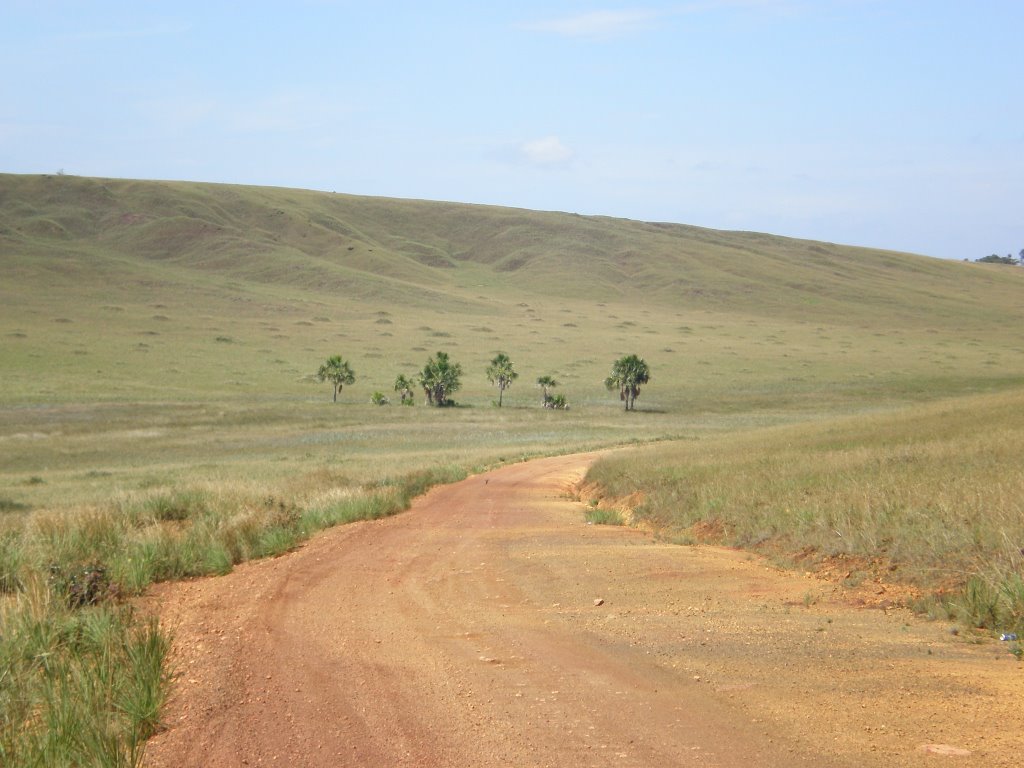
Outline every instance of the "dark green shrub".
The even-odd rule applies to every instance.
[[[62,566],[58,564],[51,564],[49,581],[52,590],[65,601],[70,608],[80,608],[99,604],[117,596],[120,590],[111,581],[104,566],[97,562],[83,565]]]

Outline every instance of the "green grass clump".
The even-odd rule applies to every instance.
[[[158,729],[160,709],[167,694],[167,675],[164,663],[169,643],[154,621],[139,621],[127,609],[111,605],[73,609],[38,581],[0,608],[0,626],[4,635],[0,648],[0,764],[12,766],[50,766],[70,768],[80,766],[134,766],[140,763],[144,742]]]
[[[0,599],[4,595],[18,592],[22,587],[21,575],[24,556],[21,544],[21,538],[16,530],[8,530],[0,533]]]
[[[615,509],[595,507],[591,507],[586,510],[585,515],[586,520],[590,523],[598,525],[609,525],[620,526],[625,524],[625,520],[620,512]]]

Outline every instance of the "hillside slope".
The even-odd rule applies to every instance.
[[[433,348],[453,348],[474,370],[499,348],[598,397],[609,355],[635,351],[652,359],[659,380],[687,383],[673,396],[692,401],[693,389],[743,393],[771,399],[846,388],[866,394],[893,387],[943,394],[1014,383],[1024,375],[1024,354],[1015,331],[1024,321],[1024,270],[950,262],[915,255],[688,226],[462,204],[388,199],[309,191],[194,183],[0,175],[0,250],[4,272],[0,293],[7,386],[2,396],[15,403],[73,399],[246,394],[294,396],[320,359],[341,349],[374,386],[386,389],[399,370],[410,374]],[[486,397],[485,384],[468,393]]]
[[[119,271],[171,270],[177,274],[214,275],[316,291],[344,290],[361,296],[408,297],[409,287],[453,293],[481,279],[543,296],[600,300],[645,300],[668,305],[803,318],[839,311],[852,318],[884,310],[908,323],[951,316],[963,322],[1002,322],[1014,306],[1022,283],[995,272],[918,256],[741,232],[724,232],[688,226],[470,205],[363,197],[296,190],[191,183],[103,180],[71,177],[1,175],[0,184],[0,244],[17,266],[28,267],[18,256],[31,256],[35,270],[47,258],[51,270],[78,282],[81,267],[115,276]]]

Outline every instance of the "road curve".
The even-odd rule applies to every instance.
[[[287,556],[242,566],[229,576],[158,587],[154,593],[164,623],[174,631],[175,690],[166,717],[167,729],[148,744],[145,765],[155,768],[246,766],[723,766],[809,766],[897,764],[899,760],[873,760],[867,745],[838,746],[808,738],[808,730],[775,728],[742,704],[744,683],[714,686],[678,663],[680,649],[699,627],[663,610],[681,599],[667,593],[643,597],[645,623],[627,624],[641,610],[628,585],[685,582],[688,576],[663,564],[692,548],[654,546],[649,536],[628,529],[586,525],[581,504],[568,500],[567,489],[581,477],[594,455],[575,455],[516,464],[431,491],[398,517],[332,529]]]

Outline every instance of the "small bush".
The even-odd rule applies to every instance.
[[[270,527],[277,527],[290,528],[295,526],[299,521],[301,517],[301,513],[298,507],[293,503],[270,496],[265,499],[264,504],[269,513],[266,524]]]
[[[98,563],[70,567],[57,564],[50,564],[50,584],[53,591],[65,601],[71,609],[97,605],[118,595],[118,590],[108,576],[106,567]]]

